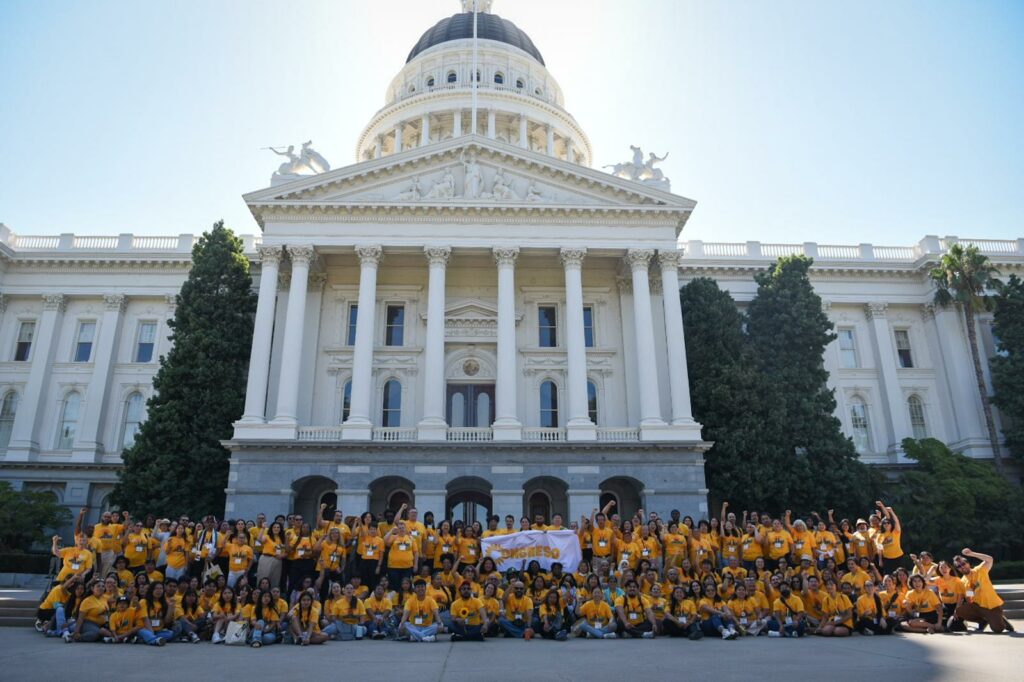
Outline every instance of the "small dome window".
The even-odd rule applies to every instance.
[[[475,80],[476,82],[480,82],[481,76],[481,74],[479,70],[478,69],[475,73]]]
[[[494,83],[499,84],[503,84],[504,82],[504,75],[500,72],[496,72],[494,76]]]
[[[535,90],[535,95],[540,96],[544,95],[543,94],[543,92],[542,88],[538,87]]]
[[[429,77],[428,76],[426,83],[427,87],[432,88],[435,84],[435,80],[433,76]]]
[[[449,71],[447,75],[447,83],[456,83],[457,81],[457,74],[453,71]]]
[[[416,90],[415,86],[414,84],[410,84],[408,88],[408,92],[410,93],[414,93]]]
[[[525,88],[524,87],[524,81],[521,79],[517,79],[516,82],[516,88],[521,89]]]

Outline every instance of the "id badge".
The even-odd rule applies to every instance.
[[[374,554],[374,548],[372,547],[367,547],[365,553],[367,557],[372,557]]]
[[[743,625],[747,625],[748,621],[748,620],[745,616],[740,618],[740,624]]]
[[[136,545],[135,548],[135,552],[138,553],[143,553],[145,549],[143,545]]]
[[[595,620],[593,624],[593,627],[597,628],[601,628],[603,625],[603,621],[601,620]]]
[[[423,624],[423,617],[421,616],[415,616],[414,619],[414,624],[419,626]]]
[[[151,619],[150,623],[152,628],[155,629],[159,629],[161,625],[161,619],[157,618],[153,619]]]
[[[785,620],[785,624],[788,625],[792,625],[793,621],[792,617],[787,616]]]
[[[408,549],[408,544],[404,543],[399,543],[398,548],[401,551],[407,551]]]
[[[234,563],[237,565],[241,565],[243,561],[242,557],[235,557],[234,559]]]
[[[628,612],[628,617],[630,621],[638,620],[638,614],[634,612],[630,612],[629,614]]]
[[[607,547],[607,541],[605,540],[599,540],[598,545],[599,547],[603,548]]]
[[[70,565],[73,571],[77,571],[81,568],[81,563],[79,562],[72,562]]]

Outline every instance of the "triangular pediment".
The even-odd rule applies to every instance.
[[[386,207],[390,209],[470,208],[476,210],[499,207],[503,209],[594,209],[598,210],[635,209],[663,211],[688,215],[695,205],[692,200],[586,167],[483,137],[470,135],[445,141],[283,183],[245,195],[245,200],[259,219],[261,210],[275,208],[302,209]]]
[[[445,314],[446,318],[457,319],[496,319],[498,315],[497,307],[493,304],[480,299],[463,299],[448,305],[445,310]]]

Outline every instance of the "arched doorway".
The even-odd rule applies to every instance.
[[[323,476],[309,476],[294,481],[292,485],[293,495],[292,513],[302,516],[304,522],[309,523],[311,527],[315,528],[321,503],[326,502],[330,505],[333,500],[330,512],[333,516],[333,509],[337,502],[335,491],[338,487],[337,483],[333,480]]]
[[[554,515],[561,515],[565,526],[568,527],[570,521],[567,516],[568,512],[568,484],[560,479],[548,476],[540,476],[529,480],[524,484],[523,513],[530,519],[531,523],[535,523],[538,516],[543,516],[545,524],[551,524]]]
[[[487,528],[487,520],[492,510],[491,484],[480,477],[460,477],[450,482],[446,487],[447,492],[445,510],[446,518],[452,521],[460,520],[468,525],[478,520],[483,527]]]
[[[415,485],[408,479],[397,476],[386,476],[375,480],[369,485],[370,499],[370,511],[376,516],[381,516],[387,509],[396,513],[403,503],[410,505],[414,503],[415,497],[414,493]]]
[[[642,507],[642,499],[643,483],[633,478],[622,476],[618,476],[607,479],[600,484],[600,500],[602,507],[610,500],[615,500],[615,505],[610,512],[611,515],[618,514],[621,519],[631,519],[636,512]]]

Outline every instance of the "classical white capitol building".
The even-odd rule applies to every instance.
[[[322,500],[351,514],[412,502],[422,511],[480,520],[484,513],[560,513],[574,519],[614,497],[625,514],[643,508],[700,515],[707,511],[701,426],[692,419],[678,287],[696,276],[714,277],[743,307],[756,293],[752,275],[780,256],[800,252],[815,258],[812,278],[840,335],[824,355],[844,428],[868,463],[901,463],[897,445],[905,436],[934,436],[975,457],[990,456],[961,316],[932,308],[928,270],[955,237],[928,236],[910,246],[686,242],[684,229],[696,202],[668,192],[668,182],[636,149],[637,164],[613,174],[592,168],[592,146],[528,35],[488,11],[478,15],[477,92],[473,93],[472,13],[464,12],[443,20],[424,34],[387,90],[386,103],[357,138],[356,164],[332,170],[293,154],[268,187],[244,196],[264,233],[244,239],[260,290],[244,414],[235,425],[226,516],[301,512],[309,518]],[[25,236],[0,228],[0,479],[50,492],[73,509],[88,505],[91,521],[107,506],[123,447],[131,443],[144,414],[160,355],[166,352],[176,293],[187,276],[194,236]],[[1007,274],[1024,270],[1024,240],[972,240]],[[994,353],[989,319],[978,322],[987,355]]]

